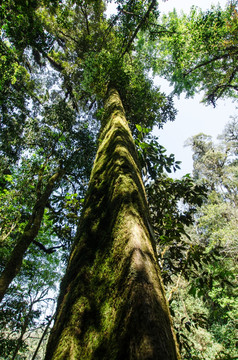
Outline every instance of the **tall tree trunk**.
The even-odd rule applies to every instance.
[[[62,176],[65,170],[61,169],[53,175],[49,180],[44,191],[38,199],[33,209],[31,217],[28,222],[25,228],[23,233],[17,243],[13,250],[9,259],[0,277],[0,301],[2,300],[10,284],[20,270],[24,256],[31,243],[35,239],[38,234],[46,205],[53,190],[56,183]]]
[[[123,107],[118,92],[111,88],[105,106],[105,115],[97,154],[91,176],[88,192],[75,243],[66,273],[61,285],[56,321],[50,336],[45,360],[96,360],[118,360],[137,359],[170,360],[180,359],[171,325],[171,321],[156,258],[145,193],[138,166],[135,146],[125,116]]]

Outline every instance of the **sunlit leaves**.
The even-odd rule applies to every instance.
[[[152,63],[155,73],[161,74],[171,82],[174,86],[174,92],[179,94],[184,90],[188,96],[192,96],[198,91],[205,91],[204,102],[215,104],[217,99],[227,96],[237,97],[237,28],[237,11],[235,5],[228,5],[224,11],[219,7],[213,7],[205,12],[200,11],[195,8],[192,9],[189,16],[184,15],[178,16],[175,11],[164,17],[161,23],[161,31],[158,31],[157,39],[153,56]]]

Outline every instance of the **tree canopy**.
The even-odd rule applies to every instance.
[[[116,0],[117,13],[107,18],[105,14],[107,1],[76,0],[54,1],[22,1],[4,0],[0,10],[1,37],[0,42],[0,183],[1,297],[5,296],[1,305],[1,352],[5,358],[25,357],[25,348],[30,346],[26,336],[33,331],[37,334],[37,327],[48,330],[53,314],[48,314],[42,322],[43,314],[53,301],[51,296],[67,262],[77,230],[95,154],[100,142],[100,129],[106,117],[104,103],[108,89],[113,86],[119,92],[134,139],[149,201],[157,246],[159,250],[159,260],[166,287],[178,273],[184,276],[186,281],[192,277],[190,270],[196,263],[203,264],[210,261],[210,255],[220,240],[225,248],[230,246],[225,238],[230,231],[236,238],[234,213],[227,211],[230,203],[235,210],[237,205],[235,176],[236,172],[237,140],[236,121],[228,126],[222,137],[230,147],[216,149],[209,137],[200,134],[189,141],[194,150],[194,174],[179,180],[171,180],[167,174],[180,167],[173,154],[168,155],[151,131],[156,126],[162,127],[166,121],[173,121],[176,115],[172,96],[167,96],[154,85],[150,72],[164,76],[174,85],[174,95],[185,91],[189,97],[198,91],[205,91],[204,102],[215,105],[219,98],[230,96],[237,97],[237,5],[231,2],[224,11],[218,6],[204,12],[193,8],[189,15],[178,16],[175,11],[160,19],[159,4],[156,0],[133,1]],[[195,219],[202,230],[202,245],[192,243],[193,235],[189,237],[187,229]],[[220,261],[218,283],[229,271],[233,249],[224,265]],[[224,215],[216,229],[212,226],[212,217],[217,218],[218,214],[226,214],[231,220],[224,225]],[[213,287],[208,303],[212,299],[220,312],[222,306]],[[206,188],[209,193],[208,203],[204,203]],[[186,205],[182,211],[179,205],[182,200]],[[203,203],[199,215],[194,215]],[[183,235],[188,238],[186,243],[182,241]],[[225,319],[229,316],[222,312]]]
[[[224,10],[219,6],[214,6],[210,9],[204,12],[198,8],[194,7],[191,10],[189,15],[184,14],[178,15],[175,10],[167,15],[164,15],[149,39],[142,37],[138,43],[138,49],[143,52],[143,44],[145,44],[145,55],[147,51],[147,42],[150,41],[150,54],[148,64],[152,67],[155,74],[163,75],[174,87],[174,93],[179,95],[184,90],[187,96],[192,96],[197,92],[204,92],[204,103],[215,105],[219,98],[232,97],[237,98],[237,35],[238,31],[237,10],[237,3],[231,1]]]

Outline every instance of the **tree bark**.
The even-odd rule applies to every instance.
[[[65,276],[62,282],[55,323],[49,339],[45,360],[125,360],[129,359],[144,360],[171,360],[180,359],[171,323],[168,305],[165,297],[156,257],[145,192],[138,165],[135,147],[125,116],[123,107],[118,92],[114,89],[110,89],[105,105],[105,114],[99,141],[99,147],[92,172],[88,191],[75,242]]]
[[[35,239],[38,234],[46,205],[53,190],[57,180],[62,177],[64,171],[61,169],[53,175],[49,180],[44,191],[38,199],[33,209],[31,217],[28,222],[25,228],[23,233],[17,243],[13,250],[9,259],[0,277],[0,303],[3,298],[10,284],[17,274],[19,273],[25,253],[34,239]]]

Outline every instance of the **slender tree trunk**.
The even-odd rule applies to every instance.
[[[51,177],[48,182],[44,191],[38,199],[33,209],[31,217],[26,226],[23,233],[20,238],[12,252],[7,264],[0,277],[0,301],[2,300],[10,284],[20,270],[24,256],[31,243],[35,239],[38,234],[46,205],[53,190],[56,182],[58,180],[62,177],[63,173],[63,169],[61,169]]]
[[[31,360],[35,360],[40,349],[43,341],[45,338],[49,330],[51,324],[54,318],[54,315],[52,315],[48,321],[47,325],[46,326],[38,343],[34,353],[31,359]]]
[[[25,334],[29,323],[29,319],[32,311],[33,303],[32,303],[29,308],[28,312],[25,316],[24,318],[24,322],[21,330],[19,338],[17,342],[17,345],[14,352],[12,357],[11,360],[15,360],[19,350],[21,347],[23,338]]]
[[[125,360],[129,359],[148,360],[172,360],[179,359],[176,343],[171,324],[168,306],[165,298],[154,247],[145,193],[138,166],[135,146],[125,117],[123,107],[117,90],[110,89],[105,106],[105,122],[102,127],[99,147],[92,172],[84,209],[66,274],[62,282],[58,305],[56,321],[50,336],[45,360],[97,360]]]

